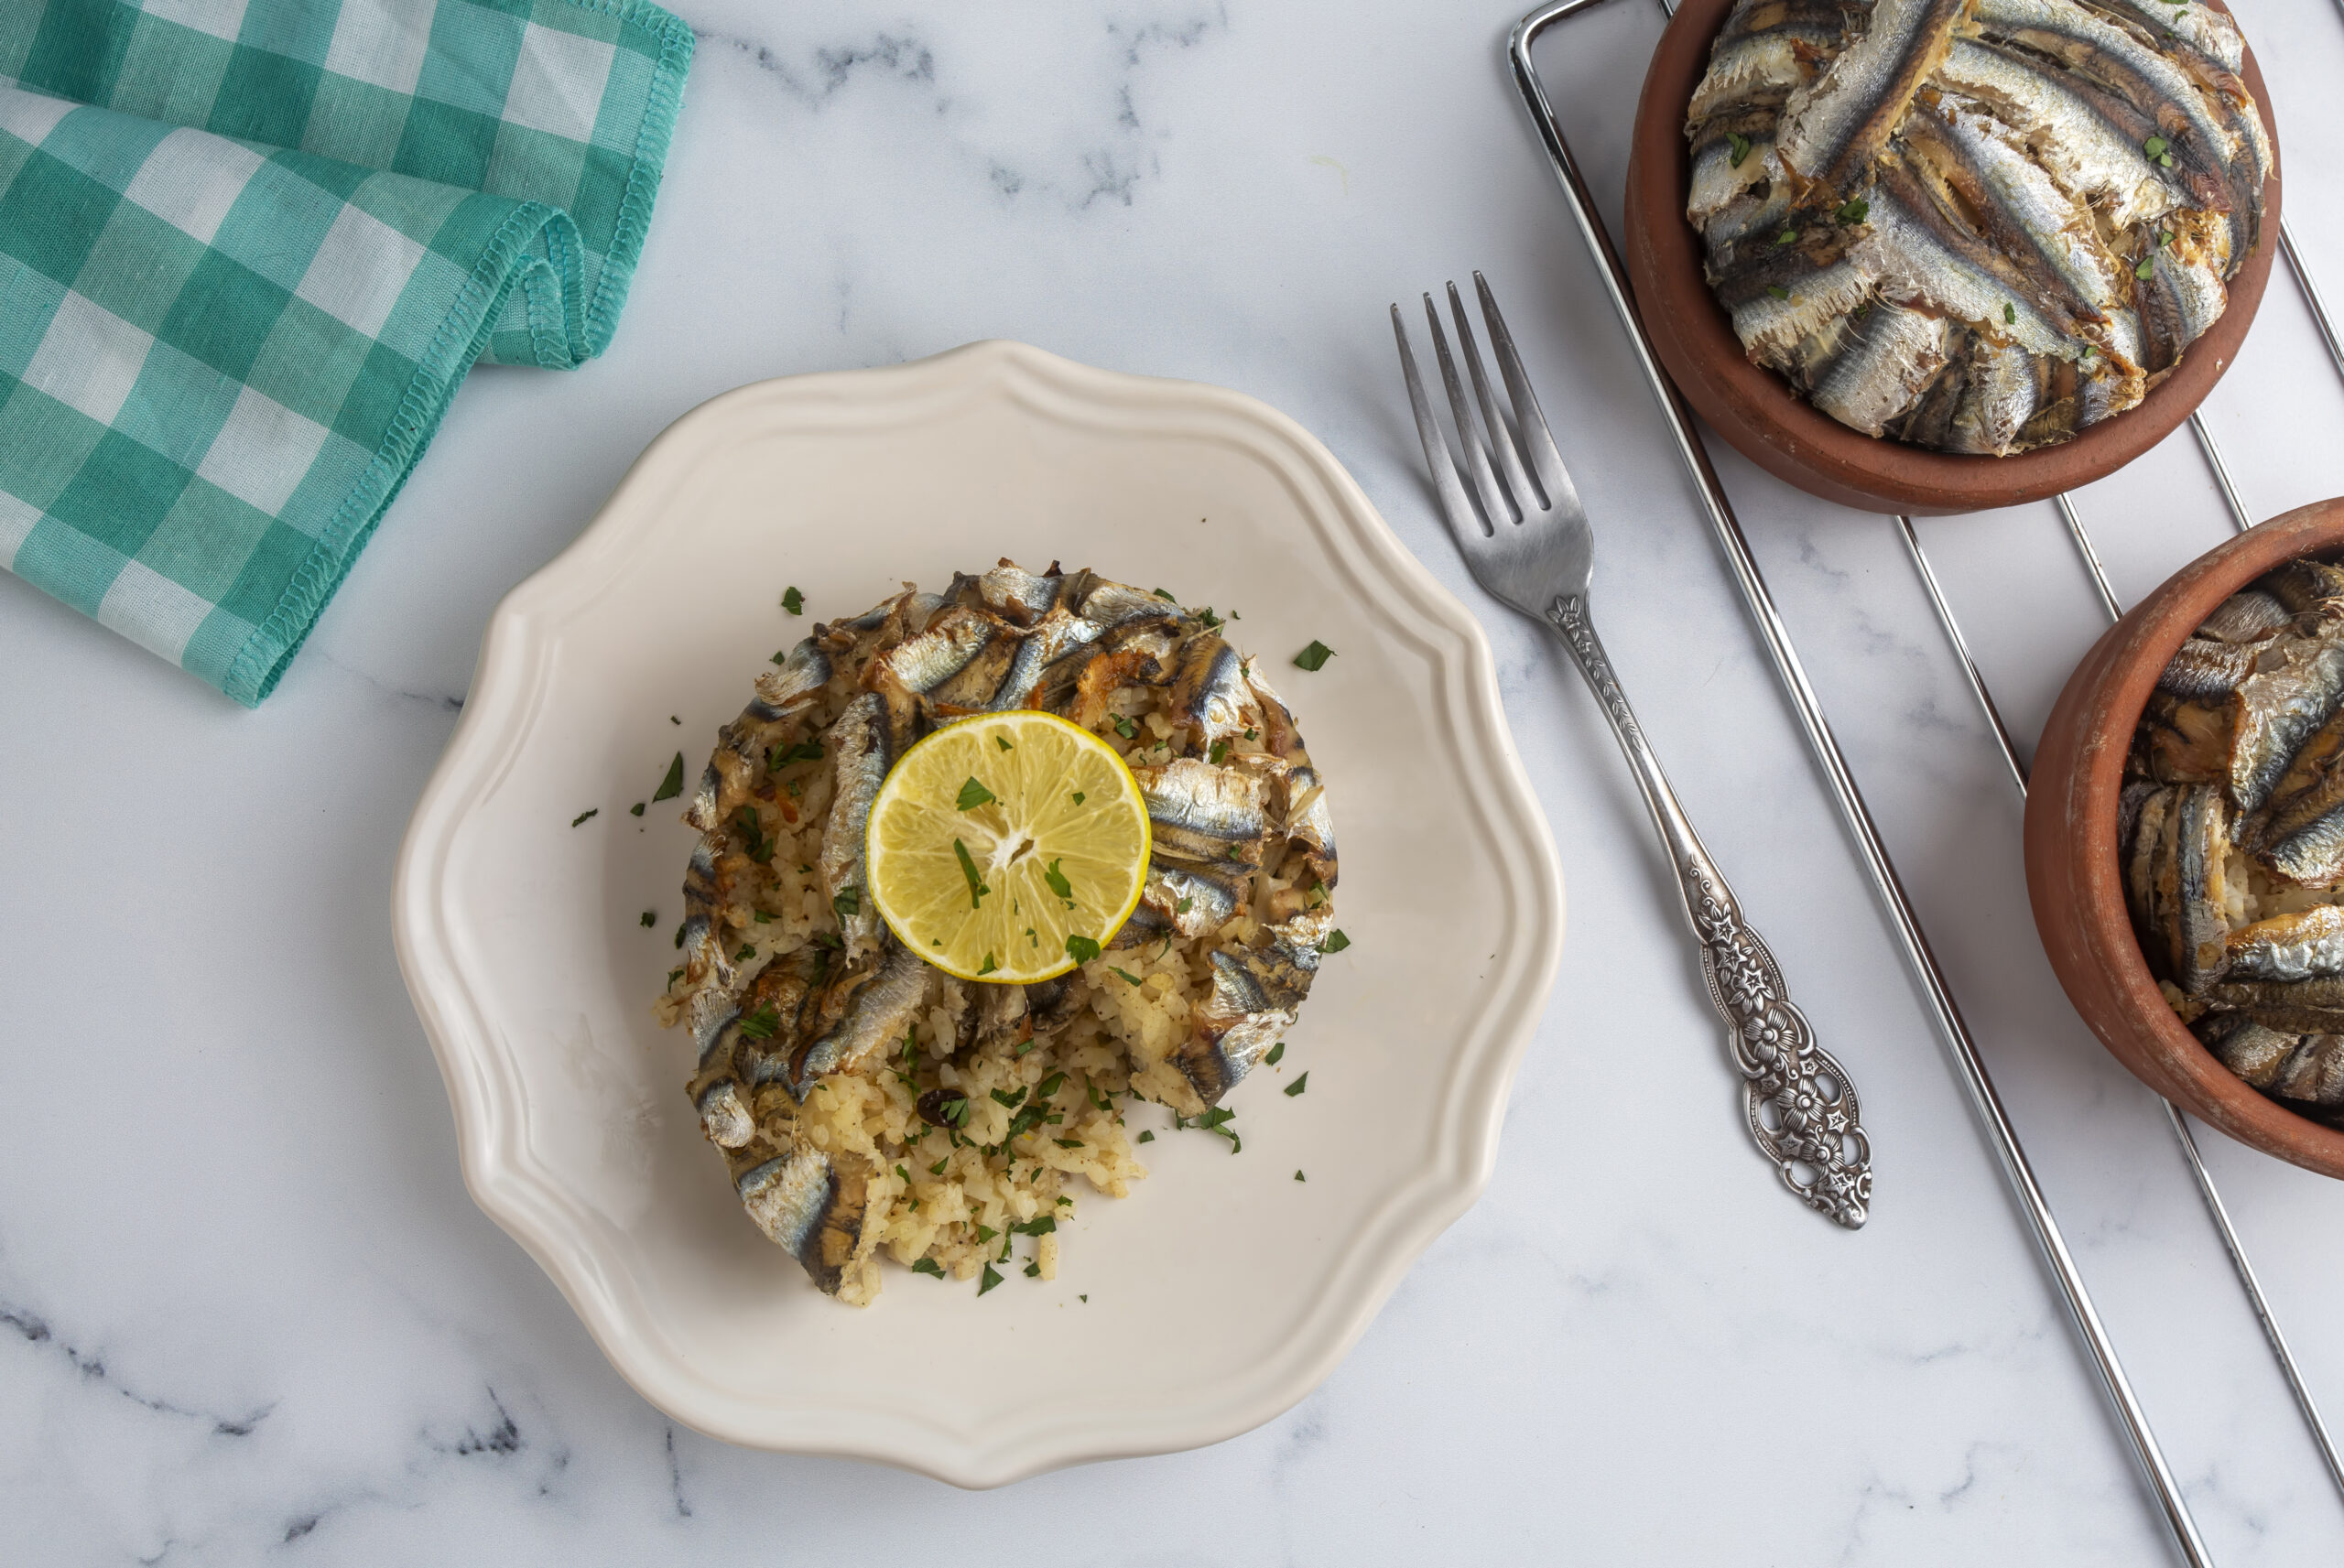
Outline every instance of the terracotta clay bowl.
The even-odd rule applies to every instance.
[[[2344,546],[2344,497],[2284,514],[2201,557],[2132,610],[2094,645],[2067,681],[2046,723],[2036,755],[2024,817],[2024,862],[2035,920],[2054,971],[2084,1022],[2125,1067],[2156,1092],[2242,1142],[2327,1176],[2344,1177],[2344,1133],[2296,1114],[2238,1079],[2189,1033],[2166,1004],[2138,946],[2122,892],[2117,840],[2118,803],[2126,750],[2161,672],[2187,637],[2221,600],[2285,560]]]
[[[1691,162],[1683,130],[1684,113],[1733,0],[1684,0],[1657,46],[1644,85],[1633,135],[1625,201],[1626,265],[1640,314],[1660,361],[1693,408],[1734,448],[1767,471],[1823,499],[1867,511],[1937,514],[2008,506],[2040,500],[2104,477],[2157,444],[2194,410],[2232,362],[2260,303],[2276,249],[2281,193],[2269,93],[2250,50],[2241,74],[2272,132],[2275,168],[2264,189],[2265,214],[2259,246],[2230,285],[2229,307],[2212,328],[2187,349],[2176,369],[2136,407],[2089,428],[2065,444],[2003,458],[1943,453],[1864,435],[1834,420],[1797,396],[1785,379],[1750,361],[1702,275],[1703,242],[1685,216]]]

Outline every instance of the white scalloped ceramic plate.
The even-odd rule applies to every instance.
[[[698,1430],[747,1445],[886,1461],[974,1487],[1086,1460],[1189,1448],[1244,1432],[1291,1406],[1332,1370],[1413,1261],[1486,1185],[1509,1080],[1552,985],[1564,920],[1558,861],[1505,731],[1489,647],[1471,616],[1413,560],[1326,449],[1289,418],[1229,390],[1091,370],[1015,343],[984,342],[903,367],[777,380],[728,393],[681,418],[649,447],[576,543],[508,596],[491,619],[466,710],[407,833],[394,899],[398,958],[449,1087],[470,1191],[558,1283],[617,1369],[655,1405]],[[1006,555],[1037,568],[1055,558],[1232,611],[1236,642],[1267,657],[1326,776],[1343,861],[1338,915],[1353,946],[1324,966],[1283,1060],[1232,1092],[1243,1152],[1208,1134],[1164,1132],[1142,1151],[1153,1173],[1123,1202],[1092,1196],[1065,1232],[1057,1281],[1012,1277],[989,1295],[891,1268],[879,1303],[861,1312],[822,1298],[743,1216],[683,1096],[686,1043],[655,1025],[691,836],[670,802],[632,817],[680,748],[689,780],[768,656],[820,618],[855,614],[911,578],[929,586]],[[1286,661],[1314,637],[1339,651],[1316,675]],[[805,620],[776,608],[785,584],[805,591]],[[1278,1092],[1308,1069],[1306,1095]]]

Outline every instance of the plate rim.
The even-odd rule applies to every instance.
[[[1410,553],[1329,449],[1288,416],[1246,395],[1211,384],[1098,369],[1009,340],[983,340],[905,364],[774,378],[723,392],[678,416],[646,447],[575,540],[505,595],[490,614],[464,709],[416,806],[398,853],[392,896],[394,944],[402,974],[448,1090],[463,1176],[473,1201],[547,1271],[614,1369],[655,1407],[690,1428],[741,1446],[883,1462],[966,1487],[991,1487],[1077,1463],[1195,1448],[1247,1432],[1291,1408],[1332,1373],[1427,1247],[1486,1190],[1514,1076],[1549,1001],[1566,931],[1560,857],[1505,721],[1492,653],[1479,621]],[[627,547],[657,531],[661,494],[683,481],[736,410],[801,403],[824,417],[853,410],[858,430],[916,426],[939,397],[1006,395],[1026,410],[1130,438],[1191,431],[1197,419],[1277,470],[1299,512],[1370,614],[1423,646],[1458,749],[1476,830],[1492,842],[1508,914],[1483,1006],[1466,1024],[1434,1119],[1432,1154],[1342,1241],[1299,1331],[1205,1407],[1168,1417],[1125,1410],[1084,1421],[1049,1414],[973,1440],[932,1423],[817,1406],[791,1428],[772,1401],[731,1394],[692,1370],[593,1240],[594,1217],[530,1162],[520,1084],[509,1052],[456,956],[448,880],[459,828],[516,759],[542,705],[561,616],[615,583]]]

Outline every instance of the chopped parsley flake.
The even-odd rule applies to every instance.
[[[1061,1071],[1053,1073],[1041,1083],[1036,1090],[1036,1098],[1046,1100],[1053,1097],[1059,1087],[1063,1087],[1067,1075]]]
[[[1145,1142],[1154,1141],[1155,1135],[1152,1130],[1144,1130],[1140,1132],[1135,1141],[1137,1142]]]
[[[2133,269],[2136,279],[2146,279],[2151,276],[2154,269],[2154,256],[2144,256]]]
[[[655,927],[657,922],[656,911],[645,911],[640,917],[640,923],[643,927],[647,928]]]
[[[983,1270],[978,1292],[980,1297],[1002,1282],[1002,1277],[989,1262]]]
[[[993,1099],[1005,1108],[1014,1110],[1025,1100],[1028,1089],[1021,1086],[1014,1094],[997,1088],[990,1091],[990,1095]]]
[[[737,965],[746,962],[754,957],[755,951],[754,944],[744,943],[732,957],[732,962]]]
[[[970,889],[972,911],[979,908],[982,897],[993,891],[980,878],[973,861],[960,838],[954,839],[956,854]],[[986,973],[993,967],[989,953]]]
[[[976,1232],[978,1238],[981,1242],[989,1242],[996,1238],[1000,1233],[985,1226],[979,1225]]]
[[[1014,1233],[1035,1237],[1056,1232],[1055,1216],[1046,1214],[1029,1221],[1010,1226],[1009,1229]]]
[[[1298,1183],[1305,1182],[1306,1178],[1302,1170],[1298,1169],[1295,1172],[1294,1180]]]
[[[599,808],[591,808],[575,816],[570,825],[573,828],[599,814]]]
[[[1029,1262],[1023,1271],[1026,1276],[1031,1278],[1038,1278],[1041,1272],[1039,1264],[1037,1260]]]
[[[676,982],[684,973],[684,969],[679,968],[669,971],[667,982],[667,987],[672,989]]]
[[[1328,659],[1335,655],[1334,651],[1319,641],[1314,639],[1292,660],[1296,665],[1307,671],[1315,672],[1322,668]]]
[[[2152,135],[2143,142],[2143,148],[2145,155],[2152,159],[2159,159],[2167,155],[2169,145],[2165,138],[2158,135]]]
[[[1209,629],[1218,629],[1222,623],[1221,618],[1217,615],[1211,606],[1207,606],[1195,612],[1199,620]]]
[[[1177,604],[1177,600],[1174,595],[1159,586],[1152,590],[1156,596]]]
[[[927,1168],[932,1176],[941,1176],[950,1162],[949,1153]]]
[[[756,1011],[743,1020],[739,1027],[742,1036],[753,1040],[771,1039],[778,1031],[781,1022],[776,1003],[768,1000]]]
[[[1211,743],[1209,752],[1209,762],[1215,766],[1221,764],[1230,750],[1227,740],[1216,740]]]
[[[1070,792],[1072,802],[1077,805],[1083,804],[1086,798],[1085,794],[1080,791]]]
[[[1727,139],[1731,151],[1730,167],[1738,168],[1745,159],[1752,149],[1753,143],[1750,137],[1739,133],[1728,132]]]
[[[1101,950],[1099,943],[1091,938],[1076,934],[1069,934],[1066,942],[1066,952],[1079,963],[1087,962],[1099,957]]]
[[[676,797],[681,794],[683,776],[683,758],[679,750],[674,756],[669,767],[652,799],[656,803]]]
[[[678,949],[682,946],[687,925],[680,922],[674,937],[673,946]]]
[[[1766,290],[1767,294],[1779,300],[1787,300],[1791,297],[1788,289],[1781,285],[1768,285]]]
[[[1054,859],[1045,872],[1045,880],[1054,894],[1071,903],[1071,888],[1069,880],[1061,871],[1062,859]]]
[[[1131,719],[1124,716],[1117,716],[1113,720],[1112,727],[1121,737],[1129,740],[1135,735],[1136,728]]]
[[[792,616],[802,616],[804,601],[800,589],[795,586],[786,588],[780,600],[780,606]]]
[[[1185,896],[1178,899],[1176,903],[1176,914],[1186,914],[1189,912],[1193,903],[1193,898]]]
[[[923,1257],[911,1265],[913,1271],[939,1279],[945,1278],[945,1271],[938,1261],[932,1258]]]
[[[753,860],[762,864],[769,864],[773,857],[775,847],[763,831],[759,816],[754,806],[745,803],[736,809],[733,825],[743,835],[744,841],[743,851]]]
[[[1285,1052],[1285,1043],[1281,1040],[1274,1044],[1266,1054],[1264,1060],[1267,1065],[1275,1065],[1281,1060]]]
[[[1338,953],[1344,950],[1351,945],[1351,941],[1340,929],[1337,928],[1331,931],[1329,935],[1319,946],[1319,951],[1328,954]]]
[[[1309,1073],[1306,1070],[1290,1085],[1286,1087],[1283,1092],[1286,1097],[1291,1098],[1298,1096],[1305,1092]]]
[[[1139,978],[1118,967],[1110,966],[1110,971],[1135,988],[1143,983]],[[646,924],[650,923],[646,918]]]
[[[639,802],[630,807],[630,816],[640,817],[644,816],[646,808],[646,803]]]
[[[2003,308],[2003,318],[2006,324],[2015,325],[2017,319],[2015,308],[2013,303],[2006,301]]]
[[[788,745],[769,748],[767,757],[769,773],[777,773],[795,762],[804,760],[819,760],[825,755],[821,743],[814,741],[804,741]]]
[[[1795,243],[1799,235],[1799,231],[1795,228],[1787,227],[1775,237],[1774,243],[1777,247],[1788,245]]]
[[[1867,200],[1859,198],[1849,200],[1837,211],[1836,217],[1840,223],[1851,225],[1863,222],[1868,216],[1869,205]]]
[[[995,972],[999,967],[993,954],[988,951],[985,955],[978,973],[981,976]]]
[[[832,899],[833,912],[842,923],[860,913],[860,890],[852,885],[841,889]]]
[[[956,803],[960,810],[965,812],[997,800],[997,796],[971,775],[966,781],[959,792]]]
[[[1062,1138],[1054,1140],[1056,1146],[1066,1149],[1080,1149],[1085,1146],[1080,1141]]]
[[[996,746],[1004,752],[1013,749],[1013,744],[1006,737],[995,736]]]

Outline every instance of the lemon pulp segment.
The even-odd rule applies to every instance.
[[[1076,967],[1069,936],[1103,946],[1138,903],[1152,844],[1145,800],[1123,759],[1098,736],[1052,714],[1019,710],[963,719],[935,731],[908,749],[886,776],[871,808],[866,844],[867,881],[878,910],[900,941],[928,961],[962,979],[1024,983],[1047,979]]]

